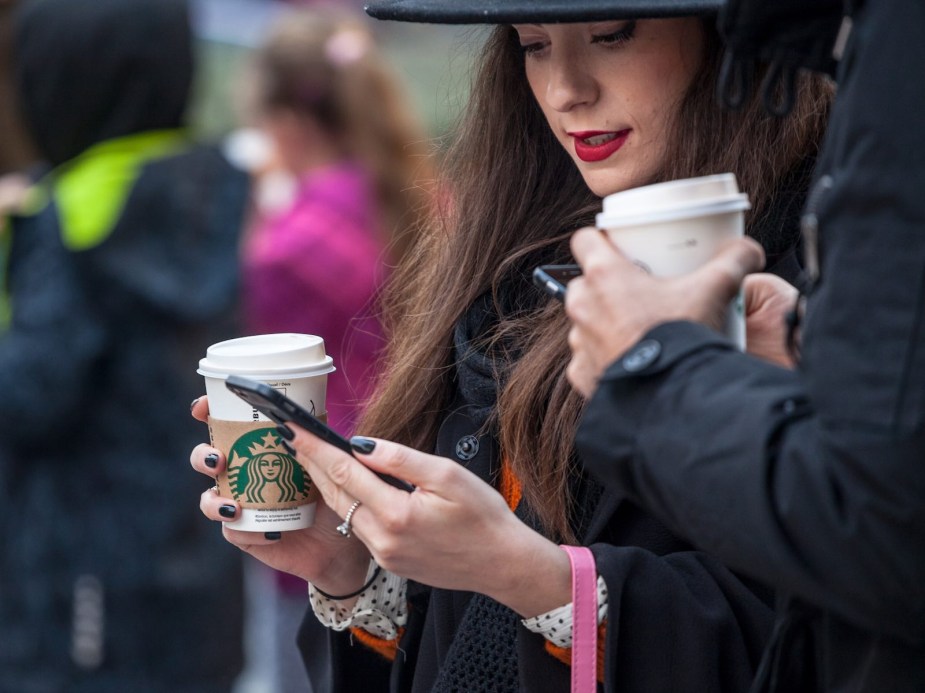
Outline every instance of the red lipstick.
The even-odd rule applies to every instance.
[[[576,155],[584,162],[595,162],[605,160],[621,148],[632,130],[627,129],[620,131],[592,131],[568,132],[574,139]],[[592,138],[607,138],[596,144],[592,144],[587,141]]]

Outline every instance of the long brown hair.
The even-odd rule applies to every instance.
[[[526,283],[535,263],[569,261],[568,238],[578,227],[592,223],[601,201],[589,191],[572,161],[554,137],[529,89],[515,31],[501,26],[490,34],[472,83],[471,97],[445,164],[454,197],[443,208],[391,285],[387,298],[387,327],[390,340],[387,367],[360,430],[430,451],[454,385],[453,327],[479,295],[492,290],[501,319],[489,338],[495,353],[507,353],[509,361],[499,364],[499,395],[493,423],[504,454],[523,485],[524,498],[549,536],[574,542],[569,520],[572,503],[568,480],[577,462],[572,444],[584,402],[566,380],[568,320],[558,302],[532,299],[537,294],[524,285],[524,300],[500,307],[501,287]],[[674,127],[686,137],[671,137],[669,163],[657,180],[683,178],[732,170],[753,202],[750,227],[765,214],[782,184],[814,153],[824,128],[831,89],[817,78],[803,79],[792,114],[781,120],[766,115],[755,100],[738,112],[724,112],[713,102],[721,48],[715,30],[704,21],[707,38],[706,67],[688,91]]]
[[[245,97],[251,110],[258,112],[276,108],[282,108],[312,117],[337,144],[343,156],[361,163],[371,175],[385,229],[391,258],[397,263],[403,256],[415,232],[431,214],[428,182],[433,179],[431,149],[400,82],[378,49],[370,32],[351,14],[337,10],[314,8],[289,11],[254,57],[252,93]]]

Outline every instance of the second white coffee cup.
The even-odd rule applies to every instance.
[[[724,242],[742,236],[744,232],[744,212],[750,208],[747,195],[740,191],[734,173],[665,182],[628,190],[605,197],[602,212],[596,216],[596,227],[605,230],[609,238],[637,265],[656,276],[676,276],[693,271],[713,257]],[[745,326],[743,297],[741,292],[729,307],[724,333],[740,349],[745,349]]]

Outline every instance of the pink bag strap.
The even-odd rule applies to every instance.
[[[571,693],[597,693],[597,576],[594,556],[588,548],[561,545],[571,561],[572,575],[573,632],[571,678]]]

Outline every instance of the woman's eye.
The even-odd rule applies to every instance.
[[[523,54],[527,55],[534,54],[541,52],[546,46],[546,44],[542,42],[530,42],[532,43],[521,44],[520,48]]]
[[[592,43],[612,45],[616,45],[624,43],[630,40],[634,35],[636,27],[636,21],[631,21],[616,31],[606,34],[592,37]]]

